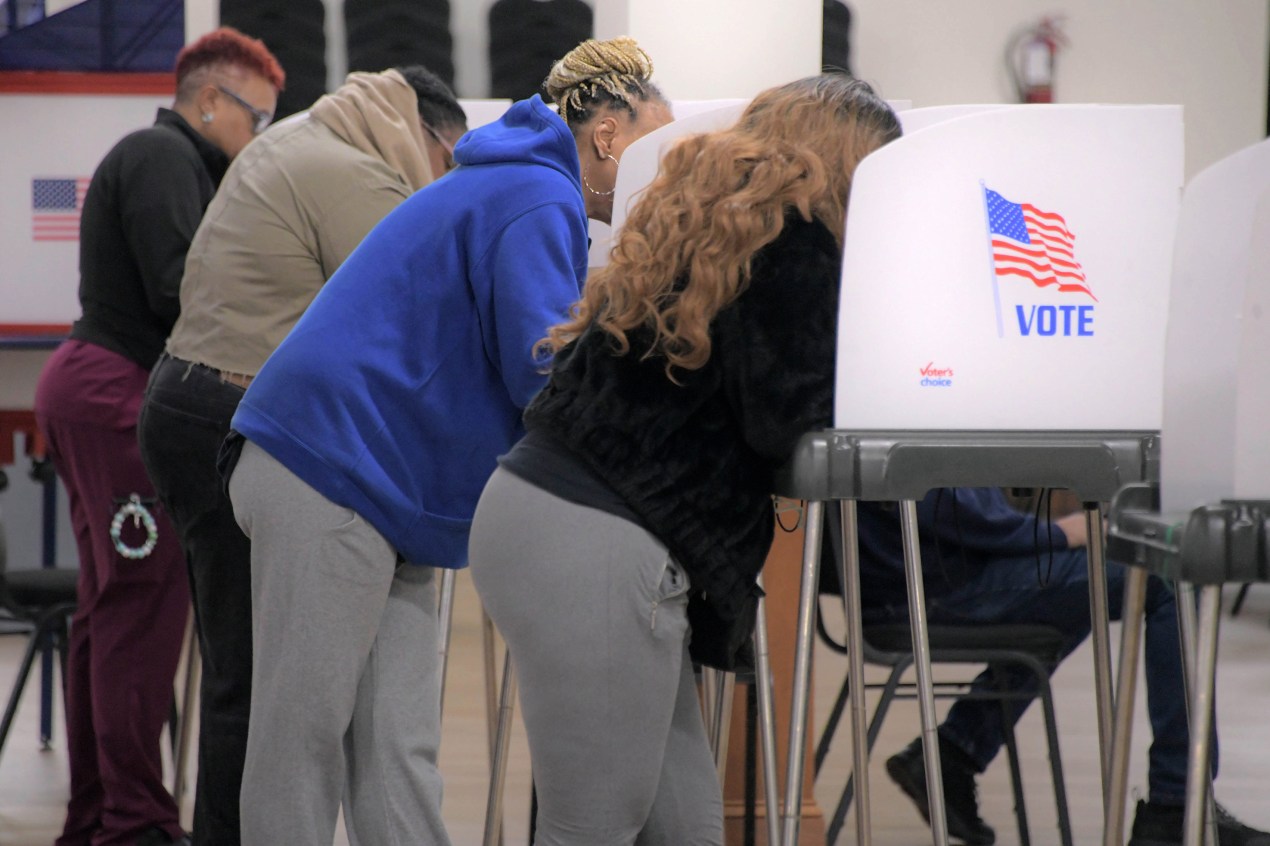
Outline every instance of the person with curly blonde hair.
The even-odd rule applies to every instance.
[[[773,538],[773,472],[788,458],[800,434],[830,423],[842,241],[852,175],[862,158],[901,134],[895,114],[864,82],[827,74],[794,82],[759,94],[732,129],[687,138],[671,148],[620,232],[609,265],[590,280],[570,319],[552,327],[540,345],[555,354],[548,383],[525,411],[527,434],[501,462],[478,504],[468,558],[481,599],[507,641],[516,668],[539,801],[537,842],[543,846],[595,844],[722,844],[722,801],[696,698],[692,660],[729,669],[738,666],[752,627],[759,573]]]

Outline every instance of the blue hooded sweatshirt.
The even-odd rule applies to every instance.
[[[544,383],[543,362],[534,358],[533,347],[579,297],[587,266],[588,235],[575,142],[565,123],[537,97],[514,104],[500,121],[467,133],[454,149],[457,169],[414,194],[379,223],[333,275],[253,381],[231,425],[325,497],[367,519],[410,563],[451,568],[466,566],[468,530],[480,494],[501,455],[523,434],[521,411]]]

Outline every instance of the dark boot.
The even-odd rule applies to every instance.
[[[945,807],[949,835],[973,846],[991,846],[995,841],[995,831],[979,817],[976,784],[976,770],[966,754],[940,737],[940,751]],[[929,823],[929,805],[925,774],[922,744],[920,738],[886,761],[887,772],[900,789],[916,804],[923,818]]]
[[[1163,805],[1139,800],[1137,804],[1129,846],[1180,846],[1183,840],[1184,810],[1182,806]],[[1270,846],[1270,833],[1257,830],[1243,824],[1218,804],[1216,808],[1218,842],[1219,846]]]

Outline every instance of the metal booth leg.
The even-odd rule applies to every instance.
[[[492,620],[482,606],[481,613],[481,622],[486,702],[487,734],[489,749],[489,759],[492,768],[496,753],[496,726],[498,715],[498,691],[496,661],[496,636]]]
[[[186,653],[186,663],[179,720],[176,735],[176,744],[173,757],[173,782],[172,795],[179,804],[185,792],[186,771],[192,734],[193,716],[198,706],[201,675],[201,655],[196,629],[193,609],[191,609],[187,625],[185,645]]]
[[[502,807],[513,711],[515,706],[516,684],[510,651],[505,656],[494,759],[492,763],[484,831],[483,846],[498,846],[502,831]]]
[[[1091,610],[1091,639],[1094,655],[1095,681],[1095,699],[1098,723],[1100,757],[1104,798],[1104,818],[1110,803],[1110,769],[1113,732],[1113,701],[1108,602],[1101,508],[1097,502],[1084,502],[1088,543],[1088,564]]]
[[[716,701],[719,688],[716,682],[717,671],[713,667],[701,666],[695,669],[697,674],[698,692],[703,722],[705,728],[707,744],[713,757],[717,748],[716,739],[717,724],[716,720],[717,716]]]
[[[1104,807],[1104,846],[1120,846],[1124,841],[1123,832],[1127,789],[1129,756],[1145,606],[1145,599],[1148,571],[1139,565],[1127,568],[1123,606],[1121,646],[1116,690],[1111,757],[1107,768],[1108,780],[1104,782],[1106,793]]]
[[[868,770],[869,751],[867,714],[864,679],[862,608],[856,502],[844,499],[840,504],[843,539],[840,567],[840,582],[843,587],[843,595],[848,654],[848,708],[851,719],[857,843],[866,846],[871,843],[871,818]]]
[[[1210,795],[1209,788],[1211,777],[1211,745],[1220,606],[1220,585],[1204,585],[1200,590],[1195,682],[1190,712],[1191,724],[1190,751],[1183,842],[1184,846],[1200,846],[1205,814],[1203,812]]]
[[[455,588],[456,570],[444,567],[441,571],[441,576],[438,603],[438,620],[439,694],[438,716],[443,713],[444,707],[448,654],[451,636],[455,598]]]
[[[498,764],[498,744],[497,731],[499,712],[499,695],[497,673],[497,639],[493,622],[482,606],[481,611],[481,623],[485,685],[486,712],[489,768],[492,774]],[[498,845],[503,843],[503,833],[499,830]]]
[[[777,789],[778,776],[777,772],[776,727],[769,646],[765,610],[765,599],[759,598],[754,636],[756,663],[755,683],[757,687],[758,728],[763,770],[767,841],[770,846],[780,846],[780,813]]]
[[[730,735],[730,728],[736,677],[734,673],[719,670],[713,674],[716,691],[713,700],[714,709],[713,718],[712,745],[720,787],[723,786],[725,775]]]
[[[793,682],[783,820],[783,846],[797,846],[801,817],[803,771],[810,690],[810,674],[815,605],[817,595],[824,503],[819,501],[807,501],[804,527],[805,535]]]
[[[1195,664],[1198,647],[1196,596],[1192,583],[1176,582],[1174,586],[1176,596],[1185,693],[1191,731],[1195,731],[1195,718],[1192,699],[1196,690],[1197,677]],[[1215,804],[1212,787],[1212,766],[1207,769],[1208,776],[1206,786],[1207,799],[1206,804],[1207,824],[1204,828],[1204,846],[1217,846],[1217,838]]]
[[[917,523],[916,500],[902,500],[900,510],[911,628],[921,721],[921,732],[929,805],[929,816],[935,846],[947,846],[949,839],[947,826],[938,738],[923,581]]]

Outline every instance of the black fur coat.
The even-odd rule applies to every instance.
[[[829,425],[832,413],[837,308],[841,250],[827,227],[790,214],[779,238],[754,256],[750,283],[739,298],[719,313],[711,326],[712,354],[705,366],[695,371],[676,371],[677,384],[666,377],[663,358],[640,356],[648,347],[648,332],[631,333],[631,353],[617,356],[606,334],[592,330],[556,354],[549,383],[524,413],[528,429],[546,429],[581,457],[626,501],[687,572],[694,590],[690,608],[693,658],[715,666],[733,666],[751,631],[758,589],[755,582],[773,539],[773,472],[788,459],[800,434]]]

